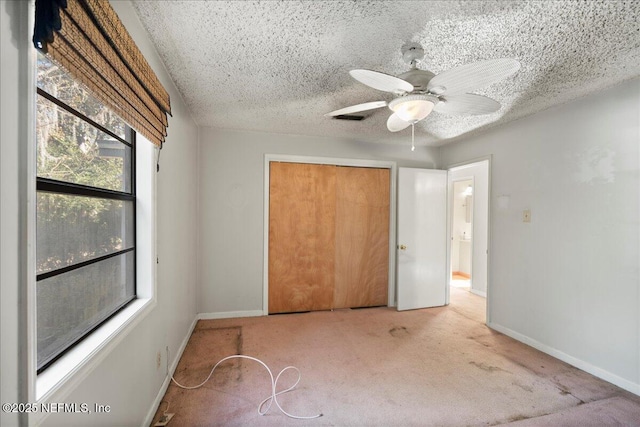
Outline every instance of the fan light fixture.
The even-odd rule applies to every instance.
[[[389,107],[398,117],[407,122],[413,124],[427,117],[432,111],[438,100],[437,98],[429,95],[414,94],[396,98],[389,103]]]
[[[394,112],[387,118],[387,129],[392,132],[398,132],[412,126],[412,151],[415,150],[415,124],[424,119],[434,110],[438,113],[453,115],[477,115],[494,113],[500,109],[500,103],[485,96],[469,93],[482,87],[490,85],[515,73],[520,67],[520,63],[514,59],[498,58],[463,65],[436,75],[430,71],[419,69],[416,64],[424,58],[424,49],[418,42],[407,42],[401,48],[403,60],[410,66],[410,70],[395,76],[376,71],[363,69],[354,69],[348,72],[355,80],[377,90],[394,94],[395,98],[389,102],[383,100],[362,103],[333,111],[324,115],[331,117],[371,110],[387,106]]]

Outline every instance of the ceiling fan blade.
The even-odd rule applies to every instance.
[[[397,132],[402,130],[410,126],[410,123],[400,118],[397,114],[393,113],[388,119],[387,124],[388,130],[392,132]]]
[[[449,96],[447,95],[442,96],[441,102],[440,102],[434,107],[434,111],[441,113],[452,115],[479,115],[492,113],[499,110],[501,106],[501,104],[491,98],[475,94],[470,94],[466,94]]]
[[[375,89],[398,94],[399,93],[410,92],[414,90],[413,84],[399,78],[386,74],[374,71],[361,69],[356,69],[349,72],[352,77],[362,83]]]
[[[336,110],[324,115],[327,116],[333,117],[335,116],[344,115],[353,113],[358,112],[370,110],[387,106],[387,101],[376,101],[372,102],[369,102],[355,105]]]
[[[513,59],[503,58],[501,59],[492,59],[473,63],[454,68],[437,75],[431,79],[427,86],[428,90],[437,95],[455,95],[473,91],[479,88],[484,87],[503,79],[513,74],[518,71],[520,67],[520,63]]]

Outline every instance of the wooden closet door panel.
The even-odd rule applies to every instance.
[[[335,212],[336,166],[271,162],[270,167],[269,247],[269,313],[295,312],[332,309],[333,300],[335,273]]]
[[[389,250],[390,173],[390,169],[380,169],[353,167],[337,167],[336,214],[336,251],[334,308],[361,307],[386,305],[388,296]]]

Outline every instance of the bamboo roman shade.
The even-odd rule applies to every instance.
[[[36,0],[36,20],[33,40],[36,47],[49,55],[89,89],[93,94],[144,136],[157,145],[162,145],[166,137],[167,115],[171,113],[169,96],[164,88],[107,0]]]

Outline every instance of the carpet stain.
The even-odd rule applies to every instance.
[[[481,336],[467,336],[466,338],[477,342],[485,347],[490,348],[492,347],[492,344],[480,340],[486,337],[483,335]]]
[[[403,326],[399,326],[401,327],[393,327],[393,328],[389,330],[389,332],[393,337],[400,338],[405,337],[409,335],[409,332],[407,328]]]
[[[493,423],[487,425],[491,426],[496,426],[505,424],[529,419],[533,418],[534,417],[524,415],[522,414],[518,414],[507,419],[506,422],[502,421],[492,422]]]
[[[485,364],[486,363],[478,363],[474,361],[469,362],[469,365],[470,364],[477,367],[478,368],[488,372],[494,372],[498,371],[509,372],[499,367],[498,367]]]
[[[571,395],[570,389],[561,383],[557,382],[556,383],[555,385],[557,389],[558,388],[560,395]]]
[[[177,381],[186,386],[193,386],[201,383],[210,373],[217,361],[228,355],[243,353],[243,330],[242,326],[219,327],[216,322],[205,320],[199,320],[187,344],[174,374]],[[230,384],[243,382],[243,363],[241,359],[232,359],[218,366],[208,382],[201,389],[215,389]],[[183,400],[192,395],[191,390],[184,390],[172,383],[169,387],[166,396],[175,396],[168,400],[174,400],[178,407]]]
[[[557,383],[556,386],[559,390],[559,394],[563,396],[569,395],[578,401],[578,406],[583,404],[586,402],[571,393],[567,387],[561,384]]]
[[[525,391],[532,393],[533,392],[533,388],[530,386],[522,384],[518,382],[512,382],[512,384],[524,390]]]
[[[515,415],[517,416],[510,417],[508,420],[508,422],[512,422],[524,420],[531,418],[529,416],[521,415]]]

